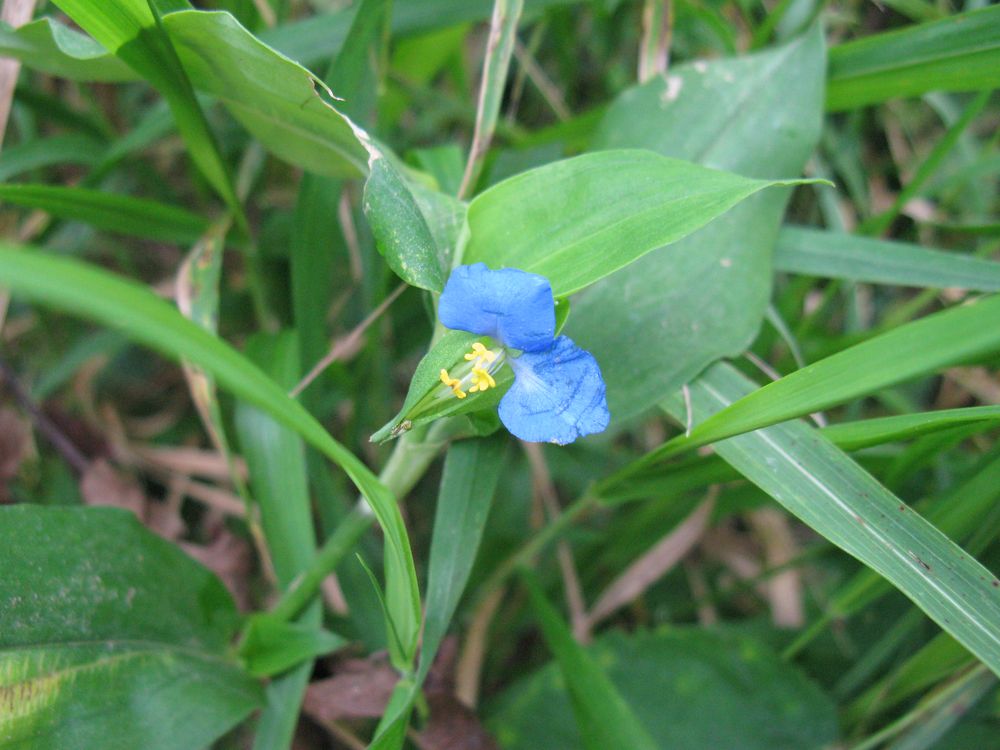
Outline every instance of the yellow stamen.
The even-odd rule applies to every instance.
[[[469,390],[470,393],[477,392],[482,392],[487,390],[491,387],[495,387],[496,383],[491,374],[485,369],[481,367],[474,367],[472,371],[472,386]]]
[[[465,361],[470,361],[477,360],[476,366],[481,367],[484,363],[488,364],[493,362],[498,354],[486,348],[481,342],[474,342],[472,345],[472,351],[464,355]]]
[[[446,369],[442,368],[440,371],[440,379],[443,384],[451,388],[453,393],[457,398],[462,399],[468,395],[461,390],[461,381],[458,379],[450,377]]]

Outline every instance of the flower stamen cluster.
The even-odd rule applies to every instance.
[[[499,352],[488,349],[480,342],[474,342],[471,349],[463,358],[471,365],[464,365],[455,371],[456,378],[443,367],[440,371],[440,379],[443,384],[448,387],[456,398],[463,399],[470,393],[483,392],[491,388],[496,388],[496,382],[492,374],[504,363]]]

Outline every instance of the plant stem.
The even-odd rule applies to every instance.
[[[536,555],[583,514],[598,504],[598,498],[594,493],[587,492],[567,507],[547,525],[530,538],[524,545],[496,568],[493,573],[481,586],[477,595],[481,600],[505,583],[510,575]]]
[[[309,566],[290,585],[270,612],[270,616],[285,621],[292,619],[316,596],[323,581],[355,546],[376,520],[365,500],[360,498],[355,507],[343,518],[334,531],[326,540]],[[423,475],[451,436],[452,429],[448,420],[441,420],[428,427],[417,428],[399,438],[379,478],[393,493],[399,502]]]

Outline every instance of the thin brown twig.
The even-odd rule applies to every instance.
[[[335,341],[330,350],[288,394],[294,398],[313,382],[323,371],[333,363],[355,349],[366,331],[406,289],[408,285],[402,282],[371,313],[346,336]]]
[[[557,557],[563,580],[573,633],[578,641],[585,643],[589,641],[590,631],[586,613],[586,607],[571,548],[564,539],[557,544]],[[558,516],[560,512],[558,497],[540,445],[536,443],[521,442],[522,447],[529,460],[534,488],[544,507],[549,520]]]
[[[761,544],[766,567],[773,569],[786,565],[796,558],[798,551],[790,526],[788,516],[777,509],[764,507],[750,512],[747,517]],[[763,586],[765,593],[770,605],[773,623],[779,627],[794,628],[801,627],[805,619],[800,571],[795,568],[788,568],[770,578]]]
[[[778,372],[766,362],[751,351],[748,350],[744,352],[744,357],[754,365],[772,381],[776,381],[781,379],[782,375]],[[824,414],[820,412],[816,412],[810,415],[810,416],[819,428],[827,426],[827,421]]]
[[[481,671],[486,651],[486,644],[490,626],[494,617],[505,597],[506,591],[504,586],[498,586],[483,599],[476,608],[464,642],[456,668],[455,689],[456,698],[470,708],[475,708],[478,702]]]
[[[273,9],[268,1],[269,0],[253,0],[256,8],[261,19],[268,28],[271,28],[275,26],[277,22],[277,18]]]
[[[541,67],[536,62],[533,56],[519,40],[515,40],[514,49],[514,56],[529,80],[533,83],[560,121],[565,121],[571,118],[572,114],[564,99],[560,90],[549,78]]]
[[[457,197],[464,200],[475,184],[481,167],[481,162],[491,143],[495,128],[499,98],[491,106],[491,96],[498,91],[495,86],[502,86],[508,70],[513,45],[504,43],[504,28],[509,18],[507,13],[513,13],[515,24],[523,6],[523,0],[512,0],[509,4],[503,0],[495,0],[479,90],[473,139]]]
[[[2,146],[11,109],[14,92],[21,67],[20,61],[12,58],[0,59],[0,148]],[[36,0],[4,0],[2,10],[0,10],[0,19],[14,28],[19,27],[30,21],[33,16]]]
[[[315,716],[310,717],[316,721],[339,742],[351,750],[363,750],[367,747],[366,743],[359,738],[348,729],[337,722],[324,720]]]
[[[17,374],[6,361],[0,359],[0,373],[3,377],[4,384],[20,407],[29,415],[39,433],[43,435],[77,474],[82,475],[90,465],[90,461],[70,439],[44,414],[18,380]]]
[[[646,0],[642,16],[643,31],[639,58],[638,79],[641,84],[658,75],[664,75],[668,68],[673,29],[673,8],[671,0]]]
[[[679,525],[666,534],[651,548],[630,564],[628,568],[608,586],[586,616],[586,626],[588,631],[599,622],[638,597],[676,565],[700,540],[708,525],[718,492],[718,485],[712,485],[705,500]]]
[[[363,270],[360,247],[357,230],[354,221],[350,199],[346,190],[341,193],[337,208],[338,220],[348,253],[351,279],[356,282],[360,281],[363,275]]]

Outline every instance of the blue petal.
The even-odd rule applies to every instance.
[[[490,270],[483,262],[472,265],[460,266],[453,270],[441,295],[438,314],[442,324],[449,328],[490,336],[505,346],[529,352],[544,350],[551,345],[555,332],[554,300],[550,284],[545,277],[515,269]]]
[[[540,352],[528,352],[510,360],[516,379],[499,404],[499,418],[513,435],[528,442],[551,442],[566,445],[581,436],[602,431],[607,427],[610,417],[605,397],[606,389],[598,364],[592,355],[576,346],[568,337],[559,336],[550,349]]]

